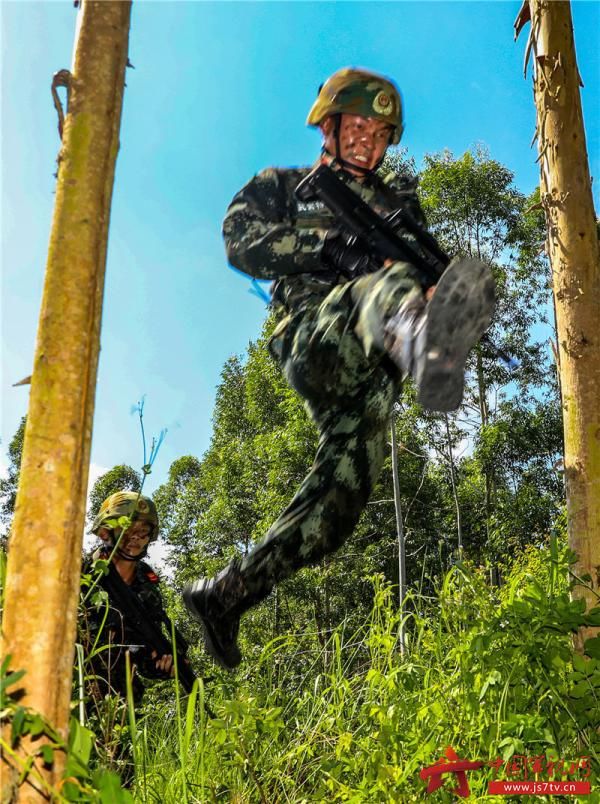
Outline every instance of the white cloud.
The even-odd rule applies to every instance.
[[[87,495],[87,507],[89,510],[89,496],[94,484],[98,479],[101,476],[108,471],[108,467],[103,467],[91,461],[89,468]],[[83,543],[84,551],[88,551],[97,541],[95,536],[87,531],[87,517],[86,519],[86,531],[84,532]]]
[[[94,484],[99,477],[104,474],[108,471],[109,467],[104,467],[92,462],[91,462],[89,467],[88,486],[87,493],[89,501],[89,495]]]

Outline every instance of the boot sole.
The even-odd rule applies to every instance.
[[[428,307],[424,352],[426,356],[415,379],[418,390],[417,399],[427,409],[443,412],[449,412],[457,409],[461,403],[464,391],[464,374],[466,361],[470,351],[490,325],[495,306],[494,280],[489,266],[478,260],[470,258],[462,258],[451,264],[441,278]]]
[[[209,654],[218,665],[228,670],[234,670],[240,663],[242,658],[238,647],[228,651],[224,649],[211,623],[211,620],[200,611],[195,604],[193,599],[194,595],[202,593],[203,587],[198,587],[194,584],[186,586],[183,590],[182,595],[184,604],[190,615],[202,626],[204,637],[205,646]]]

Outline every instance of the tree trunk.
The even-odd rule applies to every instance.
[[[487,388],[485,382],[483,368],[483,363],[480,350],[478,350],[476,366],[478,390],[478,397],[481,425],[481,429],[487,426],[489,419],[489,414],[487,400]],[[487,464],[484,470],[485,487],[486,535],[486,540],[489,548],[491,527],[490,529],[492,510],[492,482],[490,470]]]
[[[401,655],[404,656],[406,649],[405,621],[406,575],[405,537],[402,514],[398,467],[397,444],[395,419],[392,415],[391,426],[391,446],[392,468],[393,485],[398,547],[399,591],[399,602],[401,619],[400,624],[400,647]]]
[[[577,572],[591,575],[591,589],[577,588],[577,594],[585,597],[590,605],[598,605],[600,588],[600,408],[598,403],[600,388],[600,260],[579,88],[581,81],[576,62],[570,5],[568,1],[532,0],[522,8],[516,25],[518,31],[531,16],[531,42],[534,65],[534,94],[537,111],[537,128],[540,152],[541,194],[548,227],[548,251],[552,269],[557,326],[565,447],[565,470],[569,539],[570,546],[579,555]],[[580,647],[598,629],[584,629],[576,641]]]
[[[448,451],[451,485],[452,492],[456,513],[457,541],[457,546],[458,558],[463,559],[463,552],[462,529],[460,504],[457,491],[455,467],[448,414],[444,414]]]
[[[492,533],[491,524],[495,501],[495,495],[493,471],[487,461],[483,470],[485,486],[485,496],[484,500],[485,512],[486,546],[490,564],[489,582],[491,586],[499,586],[496,548],[492,546]],[[477,349],[476,369],[478,389],[478,397],[481,426],[481,430],[489,424],[489,409],[487,399],[487,388],[485,382],[481,350]]]
[[[83,0],[75,46],[74,65],[59,161],[54,212],[39,323],[20,480],[9,550],[3,630],[3,653],[12,655],[11,668],[27,670],[21,683],[21,703],[43,714],[63,737],[67,737],[82,548],[109,219],[121,115],[128,44],[131,3],[124,0]],[[47,801],[48,793],[30,775],[16,793],[18,802]],[[50,770],[38,764],[37,771],[48,785],[56,785],[62,774],[64,757],[57,756]],[[40,746],[22,741],[20,754]]]

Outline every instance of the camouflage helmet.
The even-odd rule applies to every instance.
[[[150,498],[142,495],[138,496],[138,492],[120,491],[109,496],[102,504],[92,524],[92,532],[96,533],[109,520],[125,516],[130,516],[136,521],[146,521],[153,527],[150,536],[150,541],[155,541],[158,536],[159,521],[156,506]]]
[[[332,115],[345,113],[378,119],[395,127],[391,142],[396,145],[400,140],[404,128],[401,96],[396,86],[391,80],[372,72],[359,68],[346,67],[337,71],[320,87],[318,96],[310,111],[306,123],[310,126],[319,126],[324,119]]]

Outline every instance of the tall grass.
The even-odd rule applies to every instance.
[[[553,544],[551,550],[531,551],[500,590],[489,588],[482,573],[461,563],[446,575],[436,600],[412,597],[407,625],[408,650],[402,659],[398,640],[400,620],[389,589],[374,577],[375,600],[370,620],[352,634],[341,623],[316,657],[312,670],[303,657],[301,675],[296,654],[305,651],[305,636],[290,634],[266,645],[257,667],[242,669],[234,680],[211,690],[211,705],[218,717],[207,719],[203,704],[204,688],[188,699],[187,708],[166,703],[161,710],[147,711],[137,725],[135,799],[144,802],[269,802],[454,802],[451,780],[430,798],[418,771],[436,761],[449,745],[463,758],[509,762],[519,755],[570,760],[590,756],[592,790],[599,780],[600,660],[573,656],[571,634],[589,617],[569,595],[569,553]],[[487,766],[470,774],[471,801],[494,801],[484,793],[495,771]],[[598,790],[581,801],[600,802]],[[520,800],[545,800],[531,795]]]

